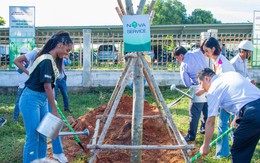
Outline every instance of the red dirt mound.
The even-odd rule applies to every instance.
[[[160,117],[155,119],[144,119],[143,124],[143,145],[171,145],[172,143],[164,126],[163,122]],[[118,145],[131,145],[131,118],[113,118],[113,119],[107,133],[103,144]],[[87,128],[91,131],[89,136],[79,136],[84,147],[86,148],[87,144],[91,144],[91,140],[93,136],[96,120],[96,115],[102,115],[105,109],[107,104],[104,104],[80,117],[72,123],[73,128],[77,131],[82,131]],[[180,150],[143,150],[142,155],[142,162],[176,162],[174,163],[184,162],[184,159]],[[89,162],[82,155],[86,154],[87,158],[90,158],[92,154],[87,148],[85,153],[81,149],[72,136],[67,136],[63,138],[63,146],[65,153],[68,158],[70,162],[81,157],[83,162]],[[103,163],[110,162],[130,162],[130,158],[131,154],[130,150],[100,150],[99,154],[97,158],[97,162]],[[120,101],[117,109],[116,114],[132,115],[133,98],[127,95],[123,95]],[[156,106],[152,106],[146,101],[144,101],[144,115],[159,115],[159,112]],[[174,144],[177,144],[175,140]]]

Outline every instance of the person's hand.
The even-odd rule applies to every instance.
[[[69,58],[69,54],[65,54],[67,55],[64,55],[64,58],[68,59]]]
[[[207,145],[203,144],[200,149],[200,152],[201,156],[202,156],[206,155],[210,153],[210,150],[209,145]]]
[[[195,93],[196,96],[200,96],[206,92],[206,90],[204,90],[204,89],[200,87],[200,89],[199,87]]]
[[[239,124],[237,122],[238,118],[236,117],[235,117],[231,124],[231,128],[233,125],[235,129],[237,128]]]
[[[256,86],[256,84],[254,80],[249,81],[254,85]]]
[[[59,118],[61,118],[57,111],[52,111],[52,114]]]

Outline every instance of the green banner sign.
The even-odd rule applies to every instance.
[[[19,57],[20,49],[21,47],[25,47],[29,50],[32,50],[35,46],[35,7],[33,6],[10,6],[9,9],[9,17],[10,21],[9,26],[9,50],[10,60],[9,67],[10,69],[14,69],[14,63],[12,62],[18,55]]]
[[[151,45],[150,26],[149,15],[125,15],[127,16],[123,16],[123,29],[124,47],[124,51],[127,52],[135,52],[150,51],[151,49]]]

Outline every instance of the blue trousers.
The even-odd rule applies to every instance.
[[[260,97],[258,100],[251,102],[242,108],[243,112],[239,119],[239,126],[234,132],[234,141],[232,147],[231,146],[232,163],[250,163],[257,144],[259,142],[260,136]]]
[[[196,138],[197,130],[200,117],[201,113],[202,113],[201,123],[200,130],[204,130],[205,128],[205,124],[207,119],[208,111],[208,107],[207,102],[203,103],[192,103],[190,109],[189,108],[189,113],[190,119],[188,132],[187,136],[192,140]]]
[[[63,153],[63,150],[61,138],[60,136],[56,136],[58,137],[56,139],[52,139],[52,149],[54,154],[59,154]],[[52,113],[52,109],[48,101],[48,108],[50,113]]]
[[[216,146],[216,154],[215,156],[220,158],[224,157],[228,157],[230,154],[229,139],[228,135],[225,135],[221,140],[217,141]],[[229,121],[231,117],[231,115],[222,108],[221,107],[220,112],[218,119],[218,131],[217,136],[219,136],[223,133],[228,130],[229,126]]]
[[[23,163],[29,163],[36,159],[40,159],[46,157],[47,153],[47,144],[46,137],[36,131],[37,128],[45,114],[48,112],[48,103],[47,98],[45,92],[37,92],[32,90],[26,87],[21,96],[19,104],[24,121],[24,124],[26,133],[26,137],[24,146],[23,157]]]
[[[16,102],[14,109],[13,118],[14,120],[18,120],[20,112],[19,104],[21,93],[22,95],[23,88],[18,88],[18,94]]]
[[[64,107],[66,109],[70,108],[69,107],[69,102],[68,93],[66,81],[65,79],[60,79],[62,80],[57,79],[56,81],[56,85],[54,90],[55,92],[55,99],[57,100],[58,93],[58,89],[60,89],[63,99]]]

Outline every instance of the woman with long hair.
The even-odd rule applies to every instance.
[[[50,38],[37,55],[29,72],[29,79],[25,83],[25,88],[22,93],[19,105],[23,116],[26,134],[26,138],[24,147],[23,158],[23,163],[28,163],[36,159],[40,159],[46,157],[47,153],[47,146],[46,137],[38,133],[36,130],[42,119],[48,111],[48,101],[51,107],[52,112],[55,116],[59,117],[55,103],[53,88],[55,87],[55,82],[59,74],[62,70],[62,62],[63,56],[68,54],[73,48],[73,43],[68,32],[59,31]]]
[[[218,75],[222,74],[223,73],[231,71],[235,71],[235,70],[231,63],[227,60],[225,56],[221,54],[221,48],[219,43],[217,39],[213,37],[208,38],[204,40],[204,41],[201,46],[201,50],[205,56],[206,55],[209,58],[213,60],[213,71]],[[222,140],[218,141],[216,145],[216,155],[213,157],[217,159],[219,158],[228,157],[230,154],[229,141],[228,136],[224,136]],[[220,112],[218,120],[218,136],[228,130],[229,126],[229,120],[233,117],[227,112],[223,109],[220,109]]]

